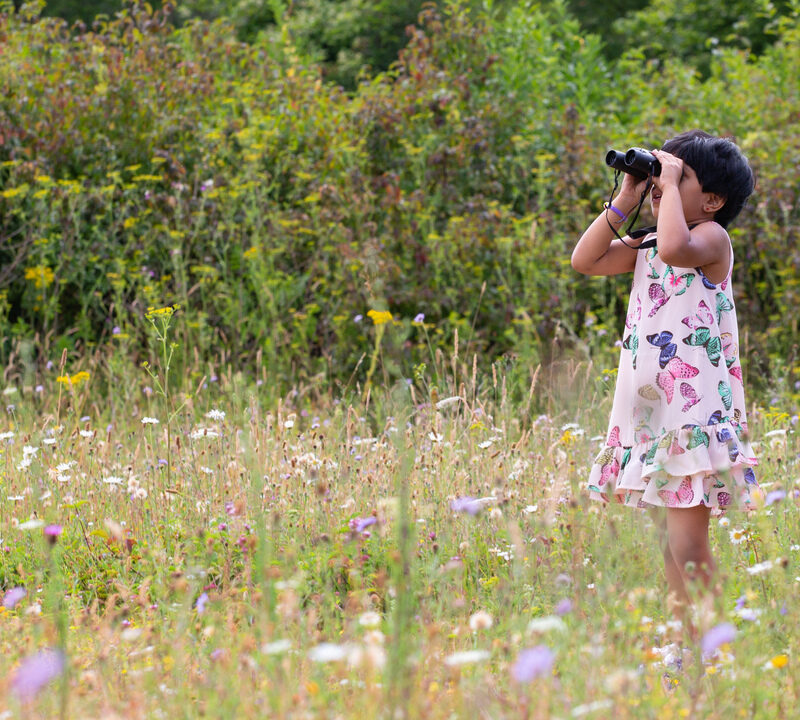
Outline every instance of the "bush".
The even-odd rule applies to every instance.
[[[798,140],[790,130],[797,102],[798,23],[785,18],[778,43],[757,60],[736,49],[718,53],[706,79],[681,61],[649,62],[632,52],[609,64],[597,36],[586,36],[562,4],[511,8],[501,15],[475,14],[466,3],[450,2],[445,13],[428,6],[395,67],[345,95],[290,45],[272,42],[240,43],[231,25],[196,21],[176,30],[165,12],[134,8],[77,35],[56,21],[3,13],[4,54],[0,55],[0,231],[3,236],[0,317],[6,358],[15,339],[37,337],[42,355],[59,345],[78,349],[113,342],[132,352],[143,346],[145,308],[177,302],[186,310],[179,331],[183,352],[245,364],[260,357],[276,383],[365,379],[377,339],[367,310],[390,310],[395,321],[380,338],[385,379],[407,376],[437,348],[451,349],[458,330],[463,357],[478,351],[485,362],[521,356],[521,370],[567,344],[614,357],[612,342],[627,294],[626,279],[579,279],[568,265],[577,236],[605,199],[612,179],[601,161],[607,148],[654,142],[693,125],[737,137],[759,174],[758,193],[734,230],[743,343],[752,358],[791,374],[792,325],[775,323],[791,308],[797,283],[797,175],[788,159],[796,156]],[[424,312],[425,324],[411,322]]]

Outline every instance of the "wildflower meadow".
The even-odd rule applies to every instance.
[[[533,370],[525,398],[512,399],[502,372],[485,376],[455,348],[431,360],[438,391],[422,378],[333,397],[299,385],[277,401],[264,398],[261,378],[237,372],[203,376],[194,389],[176,391],[162,359],[126,372],[133,399],[98,397],[93,381],[101,366],[77,372],[56,365],[31,385],[8,383],[3,392],[0,576],[3,582],[0,717],[171,717],[533,717],[537,718],[790,717],[795,707],[800,539],[798,447],[792,418],[778,408],[752,407],[753,431],[762,460],[762,489],[752,509],[714,519],[711,532],[718,561],[717,594],[697,613],[698,643],[691,645],[664,601],[658,529],[650,516],[591,505],[582,484],[605,427],[609,372],[584,362]],[[155,341],[169,352],[169,333],[181,310],[151,310]]]
[[[42,15],[43,4],[0,1],[0,642],[0,719],[317,718],[710,719],[799,717],[800,531],[800,363],[797,356],[798,254],[800,15],[796,2],[753,3],[751,22],[731,23],[731,37],[686,40],[693,53],[674,57],[623,41],[668,4],[655,0],[615,27],[616,54],[574,14],[586,2],[422,2],[395,61],[383,69],[362,67],[353,53],[323,60],[298,27],[318,38],[324,2],[269,3],[270,32],[241,35],[257,4],[237,4],[235,22],[197,2],[178,8],[131,4],[86,24]],[[732,232],[750,436],[760,461],[752,505],[711,518],[715,584],[681,621],[666,598],[659,517],[591,502],[584,484],[607,430],[627,287],[622,280],[578,278],[568,259],[580,231],[606,200],[614,180],[602,161],[608,148],[653,143],[695,125],[736,138],[759,176],[756,192]],[[757,43],[735,33],[760,27]],[[353,23],[337,15],[337,33]]]

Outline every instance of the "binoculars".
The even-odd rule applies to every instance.
[[[625,153],[615,150],[609,150],[606,156],[606,164],[618,171],[627,173],[640,180],[644,180],[651,176],[656,176],[660,175],[661,169],[660,163],[653,154],[648,151],[641,148],[631,148]]]

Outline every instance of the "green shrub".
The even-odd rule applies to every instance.
[[[613,341],[627,296],[627,279],[585,279],[570,270],[569,255],[579,234],[607,196],[613,179],[601,161],[607,148],[658,142],[688,126],[736,136],[759,174],[758,192],[734,229],[743,346],[761,369],[775,369],[792,379],[794,326],[781,320],[793,305],[797,281],[797,139],[791,129],[797,109],[798,25],[794,17],[782,20],[779,41],[758,59],[733,49],[717,54],[706,79],[680,59],[651,63],[632,52],[609,64],[598,37],[586,35],[561,3],[530,3],[489,15],[473,12],[467,2],[450,2],[444,12],[428,6],[395,67],[346,94],[288,45],[265,40],[247,46],[226,23],[194,22],[176,30],[162,12],[135,8],[82,34],[69,33],[60,22],[3,12],[0,22],[6,45],[0,59],[0,230],[5,241],[0,248],[0,320],[6,358],[17,339],[38,337],[37,349],[47,357],[57,345],[78,349],[120,343],[128,353],[145,353],[145,309],[177,302],[183,307],[177,331],[182,351],[213,363],[261,361],[275,387],[324,377],[330,383],[365,379],[377,340],[368,309],[389,310],[393,317],[377,348],[385,381],[409,375],[440,348],[451,354],[458,331],[462,358],[519,362],[522,378],[530,365],[572,345],[613,364]]]

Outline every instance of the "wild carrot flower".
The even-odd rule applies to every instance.
[[[456,652],[449,655],[445,658],[444,663],[449,666],[456,666],[466,664],[470,664],[484,661],[490,659],[490,653],[485,650],[469,650],[467,651]]]
[[[347,657],[349,649],[347,646],[330,643],[322,643],[310,649],[308,655],[309,659],[315,662],[323,663],[330,662],[334,662],[343,660]]]

